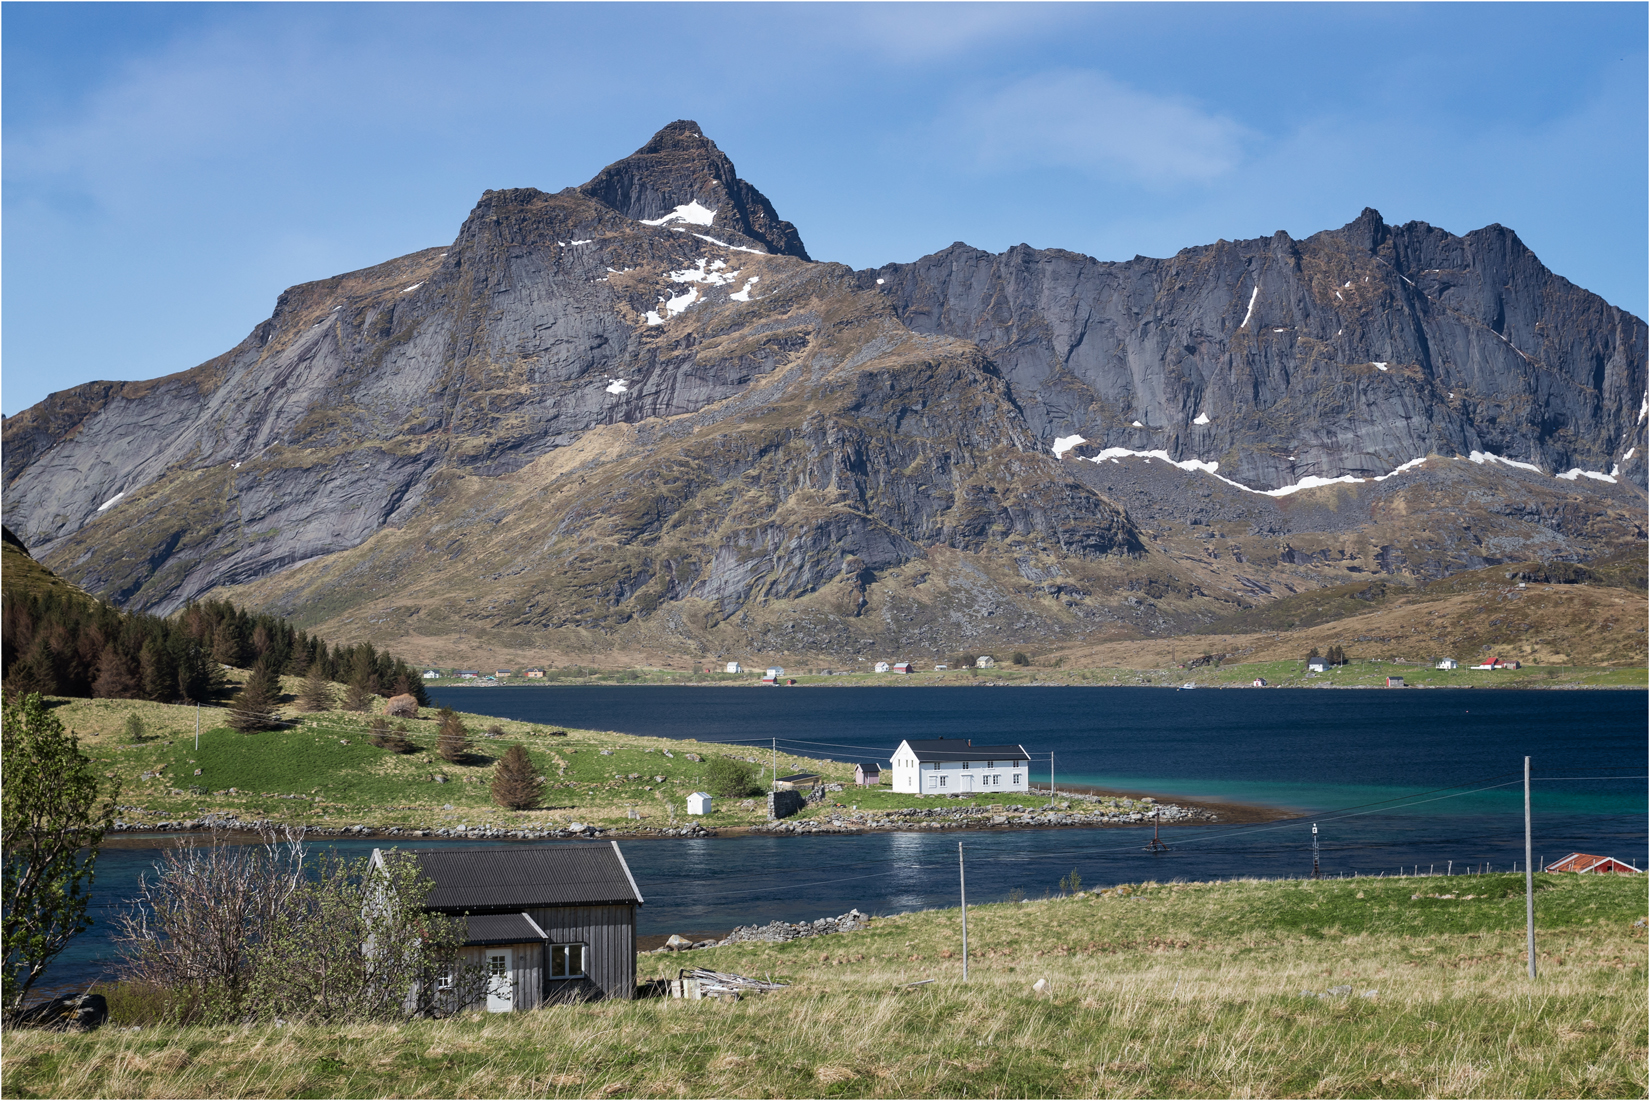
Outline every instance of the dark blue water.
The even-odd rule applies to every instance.
[[[1532,756],[1535,854],[1550,861],[1577,849],[1643,862],[1647,859],[1646,693],[1633,691],[1347,690],[1174,690],[1139,688],[678,688],[626,686],[444,689],[431,693],[458,710],[551,725],[764,746],[839,760],[886,759],[902,738],[944,736],[1023,744],[1034,758],[1033,775],[1046,780],[1051,754],[1057,781],[1289,808],[1301,819],[1253,825],[1183,827],[1164,831],[1173,850],[1156,856],[1142,850],[1150,830],[1122,829],[870,834],[862,837],[747,838],[624,842],[624,850],[646,901],[639,918],[641,933],[724,930],[738,924],[817,917],[850,909],[885,912],[957,904],[957,841],[965,843],[971,901],[1049,893],[1073,869],[1091,886],[1148,879],[1303,875],[1311,869],[1311,827],[1317,821],[1325,874],[1510,866],[1523,858],[1522,757]],[[55,984],[86,982],[114,958],[109,919],[156,856],[153,849],[111,849],[99,859],[94,930],[79,939],[50,976]],[[366,851],[373,842],[339,842],[339,849]]]

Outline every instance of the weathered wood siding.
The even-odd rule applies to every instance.
[[[461,955],[464,962],[485,969],[486,955],[505,947],[511,950],[511,972],[513,983],[513,1011],[524,1011],[536,1008],[544,1002],[546,961],[544,945],[540,941],[505,945],[470,946],[462,949]],[[486,1009],[486,996],[465,1009]]]
[[[539,908],[526,911],[545,932],[551,943],[582,943],[586,945],[586,980],[559,980],[548,977],[546,960],[543,982],[544,1001],[591,1000],[602,998],[634,998],[636,983],[636,946],[635,929],[636,907],[632,905],[601,905]]]

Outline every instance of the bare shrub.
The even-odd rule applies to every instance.
[[[402,718],[417,718],[419,706],[416,698],[409,693],[395,695],[386,702],[385,713],[388,717]]]

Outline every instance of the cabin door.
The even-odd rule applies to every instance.
[[[964,792],[973,792],[975,788],[975,778],[973,772],[963,773],[962,779]]]
[[[512,948],[494,948],[486,951],[486,966],[488,979],[487,996],[487,1011],[492,1012],[509,1012],[513,1010]]]

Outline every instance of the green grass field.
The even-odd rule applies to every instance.
[[[652,1000],[552,1008],[519,1015],[357,1026],[110,1027],[88,1035],[9,1034],[1,1084],[7,1097],[1166,1097],[1644,1097],[1647,1086],[1645,880],[1538,876],[1539,979],[1525,977],[1521,876],[1131,885],[1089,895],[970,908],[968,982],[962,982],[961,926],[956,909],[879,917],[863,932],[640,958],[641,976],[672,975],[685,964],[781,978],[789,989],[735,1003]]]

